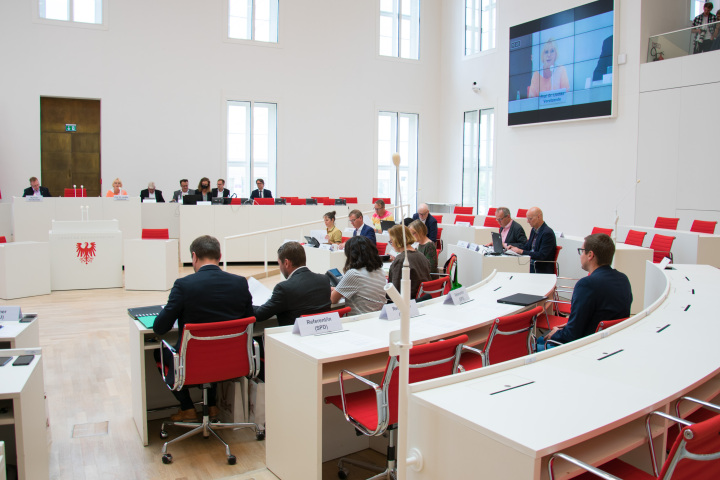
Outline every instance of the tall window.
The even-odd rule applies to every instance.
[[[228,0],[228,38],[232,39],[253,40],[261,42],[265,42],[278,43],[278,0]]]
[[[379,55],[419,60],[419,35],[420,23],[419,19],[420,7],[420,0],[380,0],[379,47]]]
[[[418,132],[419,118],[418,114],[391,112],[379,112],[378,117],[378,184],[377,197],[390,198],[394,205],[401,203],[398,196],[396,176],[397,170],[392,161],[392,153],[399,152],[401,159],[401,164],[399,168],[399,176],[402,198],[402,202],[411,204],[410,211],[415,211],[417,186]]]
[[[465,55],[472,55],[495,47],[496,15],[496,0],[465,0]]]
[[[464,112],[463,181],[462,202],[463,206],[473,206],[477,212],[485,211],[490,207],[493,197],[493,188],[494,124],[495,118],[494,109]]]
[[[707,0],[691,0],[691,14],[690,18],[693,19],[697,16],[703,13],[703,7]],[[718,1],[712,2],[714,6],[711,13],[715,13],[717,8],[720,4]]]
[[[103,24],[103,0],[38,0],[38,17],[43,19],[92,24]]]
[[[268,189],[276,192],[277,134],[277,104],[270,103],[227,101],[227,187],[239,197],[247,197],[255,187],[255,178],[263,178]]]

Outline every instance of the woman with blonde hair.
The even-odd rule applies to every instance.
[[[547,40],[540,53],[540,61],[542,64],[539,72],[535,72],[532,77],[528,93],[528,97],[538,97],[541,92],[559,90],[569,91],[569,83],[567,73],[564,66],[556,66],[558,51],[555,39],[551,38]]]
[[[423,254],[415,250],[412,246],[415,240],[410,230],[403,225],[397,225],[388,230],[388,233],[390,238],[389,242],[398,253],[390,266],[388,278],[399,292],[401,289],[401,284],[403,264],[407,254],[410,269],[410,277],[411,283],[410,298],[414,299],[421,283],[431,280],[430,273],[430,264]],[[405,240],[403,240],[403,230],[405,233]]]
[[[112,188],[107,191],[106,196],[107,197],[113,197],[117,195],[127,195],[126,191],[122,189],[122,184],[121,179],[117,178],[113,181],[112,186]]]
[[[419,243],[417,250],[426,257],[430,265],[430,272],[433,273],[437,272],[438,260],[436,245],[427,235],[427,228],[423,222],[419,220],[415,220],[410,223],[409,228],[414,238]]]

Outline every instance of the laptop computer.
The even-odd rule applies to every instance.
[[[381,220],[380,225],[381,223],[381,229],[382,231],[386,231],[395,226],[397,224],[393,221],[391,221]]]
[[[512,295],[498,299],[497,302],[500,303],[521,306],[529,306],[546,300],[546,297],[538,295],[525,294],[521,293],[517,293]]]
[[[190,195],[186,195],[182,197],[183,206],[184,205],[196,205],[198,201],[202,201],[202,195],[197,195],[194,194]]]
[[[320,244],[317,239],[311,236],[304,236],[305,239],[307,244],[315,248],[319,248]]]
[[[227,198],[221,197],[213,197],[211,200],[212,205],[229,205],[231,202],[231,200],[228,196]]]
[[[502,255],[505,251],[503,246],[502,239],[501,235],[497,232],[491,232],[492,240],[492,249],[485,254],[490,255]]]

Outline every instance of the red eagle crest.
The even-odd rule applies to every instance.
[[[77,256],[81,262],[86,264],[91,263],[96,255],[96,242],[85,242],[84,247],[81,242],[77,242],[76,247]]]

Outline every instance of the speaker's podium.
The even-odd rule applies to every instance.
[[[80,221],[53,221],[49,236],[51,259],[51,290],[95,289],[100,288],[114,288],[123,286],[122,269],[122,233],[119,228],[118,220]]]

